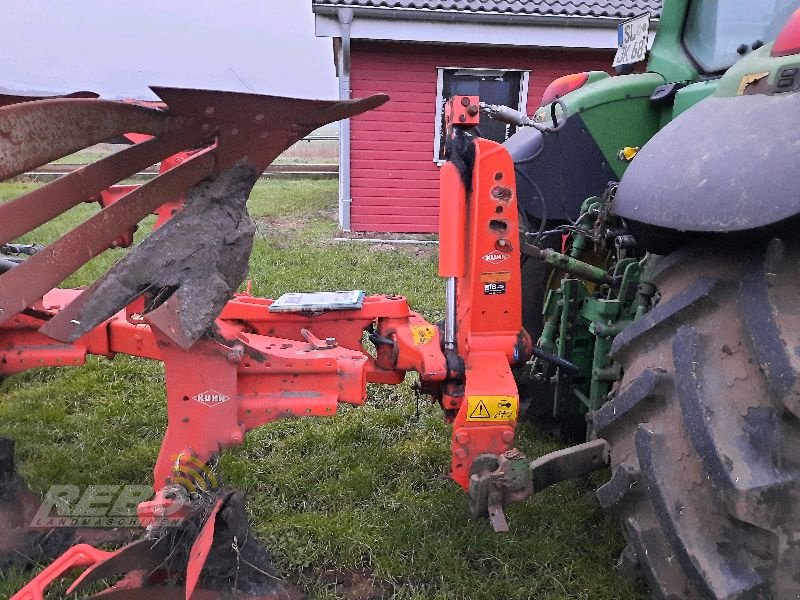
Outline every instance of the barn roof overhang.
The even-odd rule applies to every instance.
[[[616,27],[624,18],[592,15],[549,15],[438,9],[432,8],[404,8],[381,6],[343,6],[341,2],[315,0],[312,6],[315,14],[316,33],[318,37],[340,37],[340,12],[345,9],[352,17],[349,34],[352,39],[363,39],[393,41],[471,44],[498,46],[554,47],[564,48],[613,49],[617,47]],[[656,25],[655,18],[651,30]]]

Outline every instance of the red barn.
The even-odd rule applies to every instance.
[[[383,107],[341,123],[339,222],[344,231],[436,232],[438,223],[438,171],[442,150],[442,107],[447,98],[455,94],[478,94],[487,102],[509,105],[531,113],[537,108],[544,89],[554,79],[573,72],[610,69],[617,43],[617,23],[649,11],[655,18],[660,12],[660,0],[312,0],[317,37],[332,37],[341,98],[362,97],[382,91],[392,97]],[[503,142],[514,129],[484,120],[481,126],[482,135]]]

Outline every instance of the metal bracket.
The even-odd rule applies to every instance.
[[[324,341],[316,337],[309,329],[303,328],[300,332],[303,338],[311,345],[313,350],[323,350],[336,348],[339,345],[334,337],[327,337]]]
[[[561,481],[585,475],[604,467],[608,466],[610,458],[610,447],[604,439],[598,439],[550,453],[530,463],[529,468],[533,494],[537,493],[550,486]]]
[[[505,453],[496,460],[497,467],[491,471],[485,469],[472,475],[470,479],[468,503],[471,516],[476,517],[488,516],[495,532],[505,532],[509,530],[507,521],[504,514],[504,508],[510,504],[520,502],[550,486],[561,481],[585,475],[601,468],[608,466],[610,458],[610,447],[604,439],[598,439],[554,452],[528,463],[526,456],[515,448]]]

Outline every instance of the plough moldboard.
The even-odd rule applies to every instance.
[[[357,405],[365,402],[367,383],[399,384],[410,370],[419,373],[421,389],[438,401],[453,425],[451,478],[467,490],[476,514],[490,514],[497,530],[505,527],[502,505],[532,492],[517,468],[511,495],[499,459],[512,450],[519,400],[510,366],[526,362],[533,348],[522,326],[517,213],[512,160],[500,145],[466,134],[478,123],[469,98],[448,108],[466,117],[448,120],[450,131],[471,147],[467,177],[450,163],[442,170],[441,209],[459,220],[441,231],[440,274],[449,282],[445,331],[425,321],[401,296],[371,295],[344,310],[302,309],[286,312],[270,310],[275,301],[235,292],[246,277],[254,233],[245,202],[259,174],[287,147],[320,126],[382,105],[388,97],[379,95],[360,100],[329,102],[199,90],[153,88],[161,103],[113,102],[87,97],[0,101],[0,180],[7,179],[91,145],[123,136],[130,146],[0,206],[0,240],[6,254],[0,266],[0,377],[37,367],[82,365],[88,354],[109,357],[124,353],[165,363],[168,425],[154,471],[154,497],[138,505],[137,516],[146,533],[141,539],[110,553],[82,544],[71,547],[13,598],[41,599],[48,584],[77,567],[86,568],[70,593],[102,579],[117,582],[102,593],[114,598],[286,597],[287,589],[274,576],[265,550],[255,541],[241,515],[242,494],[214,485],[208,464],[225,448],[242,443],[247,431],[280,418],[334,415],[339,402]],[[85,290],[55,287],[82,265],[109,248],[131,246],[136,225],[152,212],[158,214],[155,231]],[[82,202],[98,202],[102,210],[43,249],[10,245],[15,239]],[[160,176],[139,186],[117,184],[140,170],[160,162]],[[364,348],[365,337],[375,345],[372,353]]]

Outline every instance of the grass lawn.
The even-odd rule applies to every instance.
[[[394,387],[372,386],[365,408],[343,407],[335,418],[280,421],[250,433],[243,445],[224,454],[220,466],[225,481],[247,490],[252,520],[284,577],[314,598],[378,598],[571,599],[614,600],[644,598],[644,592],[614,569],[623,544],[618,525],[599,509],[592,490],[605,475],[557,485],[526,503],[509,508],[510,533],[494,534],[488,522],[468,520],[464,492],[445,477],[449,459],[449,427],[442,421],[439,409],[423,400],[416,420],[415,400],[408,385]],[[166,418],[161,364],[120,355],[112,362],[94,358],[83,368],[42,369],[11,377],[0,383],[0,435],[17,439],[19,470],[35,490],[43,492],[52,484],[104,484],[149,483]],[[254,293],[273,297],[284,292],[359,288],[374,293],[403,293],[414,308],[434,323],[443,316],[443,283],[437,279],[435,247],[393,247],[335,243],[336,181],[293,180],[259,182],[248,205],[259,227],[250,267]],[[41,228],[22,241],[47,242],[97,209],[83,204],[56,222]],[[556,449],[559,444],[529,426],[522,426],[517,445],[531,457]],[[88,284],[125,251],[119,250],[100,256],[68,280],[67,285]],[[0,575],[0,598],[7,598],[26,579],[19,573]],[[0,184],[0,200],[16,197],[32,184]],[[140,227],[139,240],[150,225],[151,218]]]

